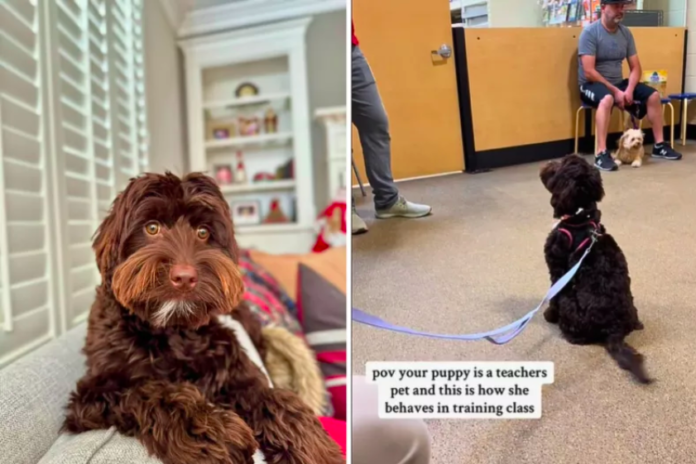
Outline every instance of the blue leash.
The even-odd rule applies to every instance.
[[[596,241],[594,234],[590,244],[580,259],[567,273],[554,283],[538,306],[517,321],[500,328],[486,332],[472,334],[452,335],[424,332],[392,324],[358,309],[352,307],[352,320],[381,329],[408,334],[440,339],[472,341],[484,339],[497,345],[506,344],[520,334],[539,310],[565,287],[574,276]]]

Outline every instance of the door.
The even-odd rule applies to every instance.
[[[449,4],[446,0],[407,2],[400,0],[353,0],[352,13],[359,45],[371,68],[389,118],[392,143],[392,172],[395,180],[464,171],[464,155],[462,142]],[[357,132],[353,125],[352,141],[353,156],[364,182],[368,182],[365,175],[362,151]],[[444,43],[453,51],[448,59],[435,53]],[[358,184],[353,173],[353,185]]]

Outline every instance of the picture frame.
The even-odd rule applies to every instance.
[[[236,122],[232,121],[215,121],[207,123],[207,136],[209,140],[222,140],[232,138],[237,136],[237,126]]]
[[[262,220],[260,209],[260,202],[256,201],[244,201],[242,202],[236,202],[231,205],[232,217],[235,226],[254,225],[260,224]]]
[[[233,183],[233,170],[231,164],[218,164],[213,166],[213,176],[219,185],[229,185]]]

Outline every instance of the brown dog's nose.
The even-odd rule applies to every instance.
[[[170,280],[175,288],[183,290],[192,290],[195,286],[198,280],[198,275],[196,270],[193,266],[177,264],[172,267],[170,273]]]

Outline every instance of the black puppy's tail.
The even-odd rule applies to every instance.
[[[644,366],[644,357],[625,342],[623,336],[619,337],[610,337],[605,345],[606,350],[617,363],[619,367],[630,372],[636,380],[643,384],[649,384],[653,382],[646,374]]]

